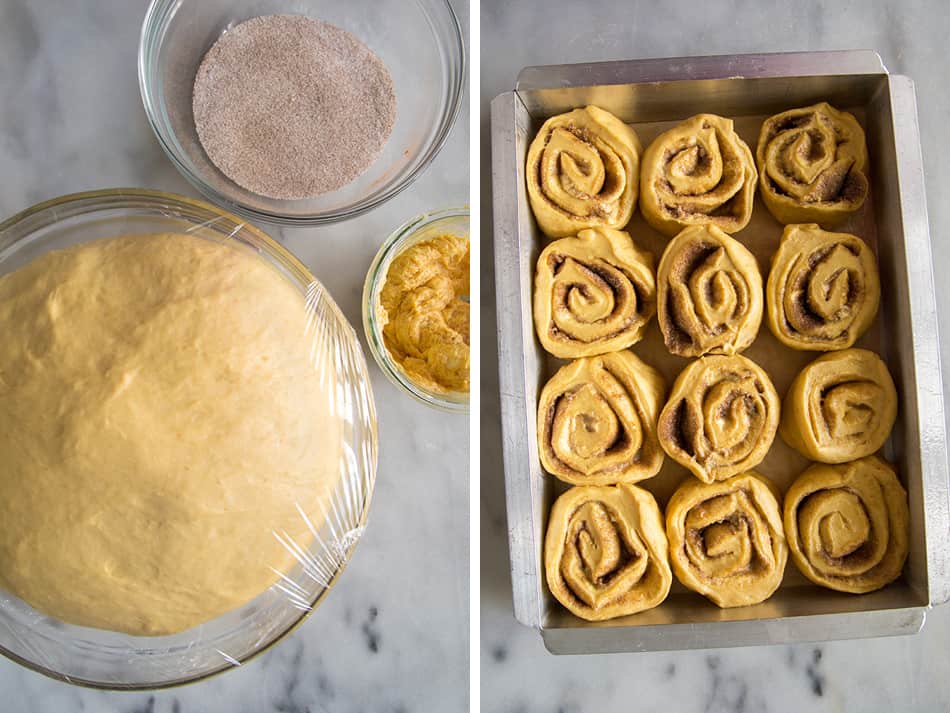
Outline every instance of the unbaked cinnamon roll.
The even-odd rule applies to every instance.
[[[678,488],[668,503],[666,516],[672,568],[678,580],[686,587],[701,594],[723,608],[757,604],[769,598],[781,584],[789,550],[783,532],[781,510],[774,486],[761,475],[750,472],[711,485],[689,478]]]
[[[784,514],[785,531],[794,561],[802,573],[814,583],[842,592],[865,593],[879,589],[900,577],[908,552],[909,530],[909,512],[907,494],[890,465],[875,455],[840,465],[815,464],[802,473],[789,489],[785,497]]]
[[[529,147],[526,165],[526,178],[529,201],[540,228],[548,237],[562,237],[574,235],[582,229],[595,227],[622,228],[630,221],[636,205],[638,194],[640,143],[635,131],[612,114],[595,106],[589,106],[550,118],[543,125]]]
[[[897,393],[892,377],[880,357],[871,351],[853,348],[823,355],[810,363],[796,376],[785,398],[779,433],[788,444],[810,459],[826,463],[842,463],[873,454],[884,445],[895,423],[897,412]]]
[[[667,597],[672,581],[662,517],[658,506],[651,493],[635,486],[623,484],[616,486],[587,486],[571,488],[559,497],[551,510],[546,533],[544,559],[547,582],[552,595],[576,616],[593,622],[637,613],[657,606]]]
[[[690,357],[711,353],[735,354],[747,348],[756,339],[762,316],[762,281],[757,261],[747,248],[714,225],[687,227],[668,244],[661,259],[657,277],[659,325],[667,348],[673,354]]]
[[[826,351],[850,347],[869,328],[877,313],[880,299],[880,283],[875,255],[863,240],[851,234],[826,232],[814,224],[786,225],[778,250],[773,257],[766,290],[768,324],[774,335],[787,346],[800,350]]]
[[[637,247],[627,233],[605,228],[582,230],[577,236],[554,241],[543,250],[538,260],[534,291],[534,319],[539,340],[547,351],[560,358],[574,358],[620,350],[632,345],[640,340],[645,327],[656,311],[656,292],[652,254]]]
[[[690,363],[678,376],[666,404],[660,414],[657,429],[661,445],[667,454],[689,470],[703,482],[720,481],[753,468],[764,459],[774,439],[780,416],[780,401],[772,382],[761,367],[741,355],[714,355],[702,357]]]
[[[759,137],[756,158],[760,178],[761,194],[768,209],[780,223],[817,223],[827,227],[832,227],[860,209],[868,194],[868,180],[864,172],[868,160],[864,133],[854,116],[823,102],[812,106],[790,110],[771,117],[764,122]]]
[[[656,475],[663,463],[663,452],[657,439],[656,420],[665,390],[665,383],[659,372],[627,350],[599,356],[581,358],[561,368],[545,385],[540,396],[538,415],[538,444],[541,463],[549,473],[570,484],[599,485],[621,482],[636,482]]]
[[[699,114],[658,136],[647,148],[641,164],[641,211],[650,225],[667,236],[673,236],[689,225],[712,224],[729,233],[740,231],[748,224],[752,213],[757,173],[751,150],[735,131],[732,120],[709,114]]]

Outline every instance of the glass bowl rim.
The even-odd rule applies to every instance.
[[[250,232],[260,243],[262,248],[301,276],[317,281],[307,267],[293,254],[265,232],[245,219],[209,202],[165,191],[137,188],[110,188],[64,194],[32,205],[0,221],[0,240],[4,233],[26,220],[48,210],[68,204],[94,202],[81,214],[86,215],[104,210],[142,208],[142,203],[157,205],[178,204],[187,208],[206,211],[240,225],[240,230]],[[95,690],[116,691],[154,691],[177,688],[215,677],[237,667],[226,660],[219,666],[196,675],[155,683],[109,683],[65,674],[36,663],[0,645],[0,656],[53,680]],[[333,588],[351,560],[362,537],[357,537],[347,546],[341,563],[325,586],[302,612],[270,641],[237,660],[239,666],[249,662],[261,654],[268,651],[298,629],[318,607]],[[369,397],[370,440],[373,450],[373,471],[366,490],[364,503],[358,524],[361,530],[366,526],[375,489],[378,466],[378,425],[374,398],[364,356],[364,374]],[[333,305],[337,318],[350,330],[352,339],[358,344],[355,330],[345,318],[334,300]],[[8,247],[33,234],[36,229],[31,230],[10,243]],[[61,222],[62,218],[55,216],[52,221],[37,229],[45,228]],[[114,201],[106,205],[95,205],[97,198]],[[136,199],[141,202],[122,205],[122,199]]]
[[[170,14],[180,6],[182,0],[150,0],[141,29],[137,58],[138,82],[144,110],[152,131],[166,155],[180,174],[209,200],[239,215],[273,224],[304,226],[327,224],[349,220],[379,207],[409,187],[428,168],[444,146],[455,125],[460,112],[468,69],[464,38],[459,19],[449,0],[433,0],[445,11],[451,29],[450,42],[458,63],[457,71],[449,77],[449,89],[446,97],[447,109],[439,121],[437,133],[417,165],[402,179],[370,200],[362,199],[347,207],[327,212],[296,216],[254,208],[223,194],[189,169],[175,147],[177,143],[173,131],[159,120],[160,113],[151,96],[152,87],[148,75],[153,63],[153,56],[164,33],[158,32]]]
[[[409,379],[392,359],[383,341],[380,326],[376,317],[375,304],[386,278],[386,273],[392,261],[419,232],[441,221],[459,218],[470,219],[470,210],[467,205],[437,209],[419,214],[403,223],[388,236],[376,254],[367,272],[362,297],[362,318],[365,336],[373,357],[388,380],[418,401],[432,407],[448,412],[470,414],[470,403],[468,398],[450,398],[445,394],[441,394],[425,389]]]

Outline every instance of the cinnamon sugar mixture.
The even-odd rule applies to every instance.
[[[206,54],[196,74],[192,101],[197,134],[210,160],[235,183],[259,195],[280,199],[304,199],[339,189],[365,172],[378,156],[392,132],[396,116],[396,100],[391,74],[379,58],[353,35],[329,23],[298,15],[271,15],[249,19],[226,32]]]

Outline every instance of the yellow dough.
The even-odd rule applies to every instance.
[[[705,596],[722,608],[752,605],[767,600],[781,584],[788,555],[777,491],[772,483],[753,471],[718,483],[706,484],[693,479],[685,480],[669,500],[666,517],[672,568],[677,578],[684,586]]]
[[[658,136],[645,151],[641,165],[641,211],[649,224],[662,233],[671,237],[690,225],[712,224],[729,233],[740,231],[748,224],[752,213],[756,181],[756,169],[751,150],[735,131],[732,120],[710,114],[698,114]]]
[[[714,225],[687,227],[668,244],[661,259],[657,277],[659,325],[668,351],[679,356],[695,357],[708,353],[736,354],[744,350],[756,339],[763,313],[762,280],[756,259],[743,245]]]
[[[605,228],[581,230],[577,236],[554,241],[543,250],[538,260],[534,292],[534,319],[539,340],[547,351],[560,358],[575,358],[625,349],[639,341],[647,324],[656,311],[656,290],[652,254],[637,247],[627,233]]]
[[[336,379],[329,356],[313,346],[303,296],[262,259],[241,247],[180,234],[114,237],[47,254],[0,279],[0,582],[0,586],[45,613],[68,623],[143,635],[163,635],[187,629],[240,606],[267,588],[295,560],[273,535],[282,531],[305,546],[311,539],[297,505],[319,526],[340,469],[342,431],[332,392]]]
[[[665,383],[659,372],[627,350],[599,356],[581,358],[561,368],[542,389],[538,411],[538,445],[541,463],[549,473],[570,484],[602,485],[620,482],[636,482],[656,475],[662,466],[663,452],[658,441],[655,424],[665,391]]]
[[[634,614],[657,606],[667,597],[672,582],[662,518],[658,505],[650,493],[636,486],[623,484],[616,486],[588,486],[572,488],[560,496],[552,508],[546,533],[544,559],[547,582],[553,596],[575,615],[586,620],[596,621]]]
[[[641,146],[635,131],[612,114],[595,106],[588,106],[550,118],[543,125],[529,147],[526,164],[526,182],[530,204],[541,231],[554,238],[571,236],[586,228],[601,227],[620,229],[628,224],[636,207]]]
[[[788,444],[810,459],[826,463],[840,463],[857,459],[874,453],[884,445],[896,421],[897,409],[897,392],[892,378],[884,362],[873,352],[862,349],[848,349],[823,355],[810,363],[796,376],[784,400],[780,434]]]
[[[789,110],[766,119],[761,129],[756,154],[762,197],[768,209],[780,223],[817,223],[825,227],[833,227],[861,208],[868,194],[868,180],[864,172],[868,160],[864,133],[854,116],[823,102],[812,106]]]
[[[907,494],[890,465],[875,455],[840,465],[815,464],[802,473],[789,489],[785,497],[784,516],[785,530],[794,561],[804,575],[817,584],[842,592],[864,593],[880,589],[899,577],[908,553],[909,531],[909,511]]]
[[[690,363],[677,377],[668,400],[660,415],[657,427],[660,443],[668,455],[688,469],[698,478],[707,483],[725,479],[754,467],[764,460],[774,439],[780,416],[780,401],[773,384],[764,369],[742,355],[714,355],[702,357]]]
[[[798,350],[826,351],[850,347],[869,328],[877,313],[880,299],[880,285],[876,259],[869,247],[858,237],[850,234],[826,232],[814,224],[786,225],[778,251],[773,256],[766,291],[767,311],[770,330],[785,345]]]

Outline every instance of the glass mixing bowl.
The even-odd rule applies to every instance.
[[[446,233],[470,238],[470,216],[468,207],[443,209],[422,214],[411,219],[395,230],[382,245],[369,268],[363,289],[362,306],[364,332],[371,351],[380,368],[389,381],[422,403],[446,411],[458,413],[469,413],[470,393],[454,392],[442,393],[429,390],[413,381],[392,357],[384,342],[379,314],[379,301],[389,268],[393,260],[406,249],[417,243]]]
[[[464,48],[459,24],[448,0],[350,0],[334,3],[298,0],[153,0],[144,19],[138,62],[140,87],[147,116],[165,152],[185,178],[213,202],[246,217],[279,223],[305,225],[348,219],[378,206],[404,189],[428,166],[443,145],[459,112],[464,76]],[[196,135],[192,110],[192,89],[197,69],[205,53],[224,32],[248,18],[271,14],[301,14],[330,22],[352,33],[377,54],[388,67],[394,81],[397,101],[397,120],[391,136],[377,160],[355,181],[333,192],[305,200],[277,200],[253,194],[230,180],[209,161]]]
[[[337,376],[337,402],[343,427],[340,481],[333,492],[330,513],[310,543],[285,543],[296,555],[297,565],[276,584],[240,608],[179,634],[157,637],[142,637],[71,625],[46,616],[10,594],[0,590],[0,653],[30,668],[57,679],[90,686],[117,689],[159,688],[190,682],[236,666],[281,639],[312,611],[336,582],[362,533],[375,481],[377,444],[375,408],[365,361],[356,334],[324,288],[297,259],[260,230],[204,202],[165,193],[132,189],[116,189],[69,195],[36,205],[0,224],[0,275],[7,274],[46,252],[97,239],[133,233],[187,232],[213,241],[230,240],[252,249],[303,294],[315,326],[313,335],[332,356]]]

